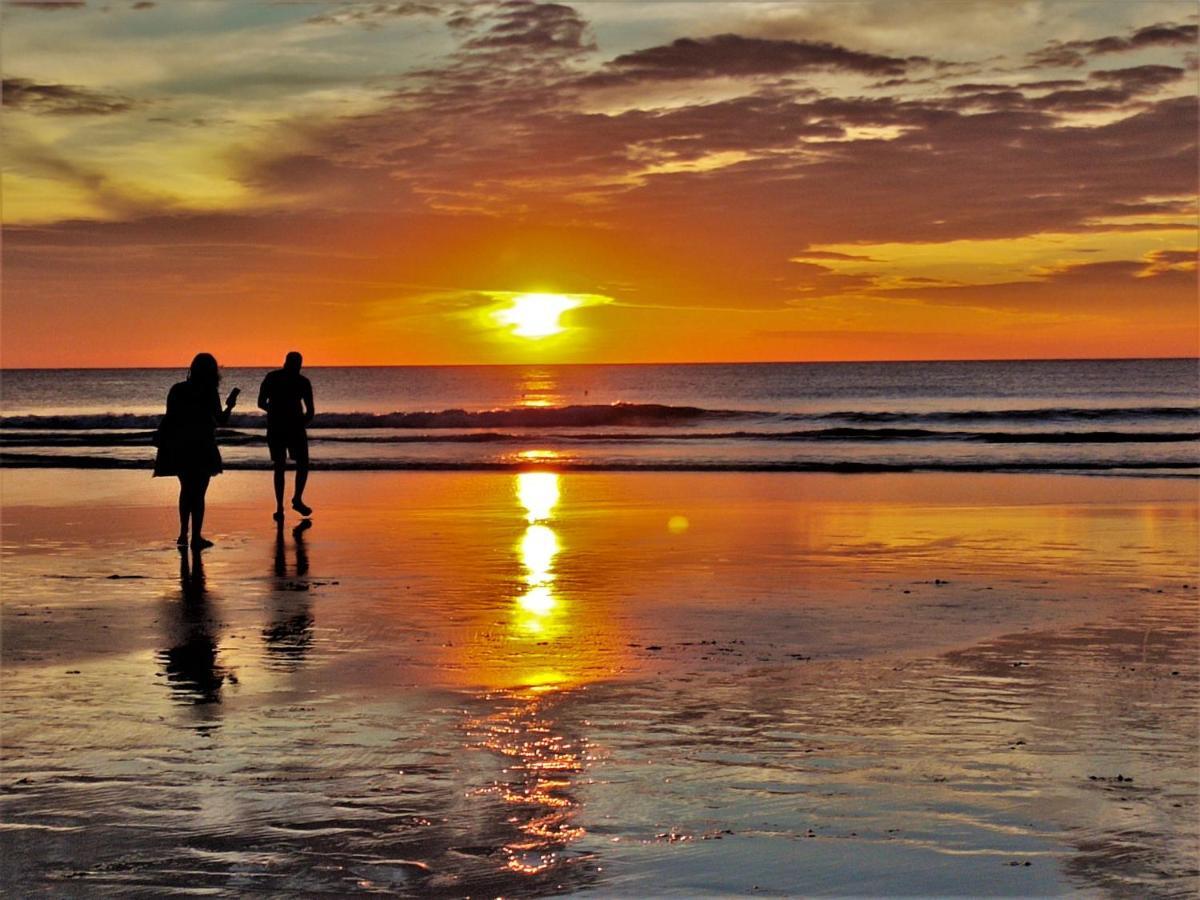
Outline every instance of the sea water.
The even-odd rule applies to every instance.
[[[852,471],[927,470],[1035,470],[1190,475],[1200,474],[1200,370],[1195,359],[861,363],[309,367],[318,412],[309,433],[314,466],[335,469],[510,468]],[[182,369],[64,370],[6,370],[0,377],[0,458],[5,466],[148,467],[153,463],[152,433],[162,414],[168,388],[187,374]],[[266,369],[226,368],[221,392],[240,386],[241,400],[231,422],[217,433],[227,468],[266,467],[265,418],[253,403]]]

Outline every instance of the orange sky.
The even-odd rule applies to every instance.
[[[275,363],[281,348],[300,347],[313,365],[353,364],[1179,356],[1198,354],[1196,287],[1196,19],[1193,5],[1172,0],[1099,4],[959,3],[850,0],[844,3],[720,4],[324,2],[320,3],[9,1],[5,6],[3,366],[178,365],[203,348],[230,365]],[[574,304],[550,337],[521,337],[496,314],[524,291],[563,294]]]

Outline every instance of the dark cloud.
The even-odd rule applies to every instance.
[[[1030,62],[1035,67],[1078,67],[1084,65],[1087,57],[1105,54],[1134,51],[1157,46],[1193,46],[1197,43],[1198,27],[1194,24],[1160,23],[1135,30],[1129,36],[1111,36],[1090,40],[1077,40],[1065,42],[1053,41],[1029,56]]]
[[[723,240],[754,246],[761,257],[795,256],[798,246],[827,243],[941,241],[968,238],[1002,238],[1056,230],[1083,231],[1117,204],[1142,202],[1146,197],[1184,197],[1196,193],[1196,103],[1191,97],[1157,103],[1140,113],[1106,125],[1065,127],[1051,113],[1022,110],[967,114],[913,110],[912,128],[890,140],[861,140],[823,143],[797,158],[764,156],[717,172],[679,172],[653,176],[638,190],[621,197],[626,222],[653,221],[666,229],[672,212],[689,209],[689,229],[723,234]]]
[[[1028,99],[1025,94],[1020,91],[1010,88],[1006,90],[989,90],[972,93],[959,94],[945,104],[954,109],[963,111],[980,110],[1019,110],[1028,106]]]
[[[1148,93],[1164,86],[1181,80],[1185,74],[1184,69],[1178,67],[1163,65],[1146,65],[1128,68],[1092,72],[1089,77],[1094,80],[1116,83],[1126,90],[1135,93]]]
[[[306,21],[311,24],[327,24],[331,25],[356,24],[369,29],[379,28],[389,20],[421,15],[440,15],[440,10],[435,4],[414,0],[402,0],[402,2],[370,2],[366,3],[354,2],[341,3],[334,8],[310,17]]]
[[[864,261],[874,262],[877,261],[868,256],[848,254],[839,252],[827,251],[806,250],[793,255],[793,259],[812,260]]]
[[[585,78],[586,83],[603,86],[629,83],[722,77],[775,76],[814,70],[837,70],[873,75],[902,75],[911,65],[931,62],[923,57],[898,58],[854,51],[832,43],[747,37],[734,34],[724,34],[706,38],[681,38],[671,43],[618,56],[606,64],[603,71]]]
[[[1195,327],[1194,272],[1182,266],[1160,265],[1144,260],[1109,260],[1099,262],[1065,265],[1036,279],[981,285],[957,285],[934,287],[902,287],[886,293],[947,305],[973,305],[1003,309],[1074,311],[1083,310],[1098,312],[1137,309],[1139,304],[1152,302],[1177,309],[1181,315],[1180,328]]]
[[[1017,87],[1029,90],[1049,90],[1066,88],[1080,86],[1086,83],[1082,80],[1078,79],[1053,79],[1020,83]]]
[[[1179,200],[1177,201],[1128,202],[1116,202],[1105,204],[1100,210],[1100,214],[1104,216],[1164,215],[1172,215],[1176,216],[1194,214],[1196,210],[1196,202]]]
[[[1195,249],[1186,250],[1161,250],[1153,251],[1147,255],[1145,269],[1140,273],[1140,277],[1152,277],[1160,275],[1165,272],[1195,272],[1198,267],[1198,255]]]
[[[490,50],[508,52],[527,52],[571,56],[595,49],[586,21],[571,7],[554,3],[538,3],[527,0],[507,0],[496,7],[494,14],[486,20],[484,29],[467,40],[464,46],[469,50]],[[460,28],[470,26],[470,21],[457,17]]]
[[[107,115],[129,111],[139,104],[135,101],[120,95],[103,93],[80,87],[60,84],[35,82],[29,79],[15,77],[2,79],[3,106],[10,108],[42,114],[59,115]]]
[[[838,273],[828,267],[811,263],[795,262],[790,269],[789,287],[796,300],[801,301],[810,298],[834,296],[851,292],[859,292],[875,287],[875,276],[863,274],[846,274]]]
[[[1173,265],[1178,264],[1188,264],[1195,266],[1197,262],[1198,255],[1196,250],[1158,250],[1149,254],[1150,259],[1155,262],[1162,262]]]
[[[949,86],[947,90],[952,93],[967,94],[1001,92],[1017,90],[1051,90],[1082,86],[1087,82],[1080,79],[1056,79],[1013,84],[999,83],[962,83]]]
[[[1112,87],[1055,91],[1043,96],[1034,98],[1028,101],[1030,106],[1036,109],[1052,110],[1062,112],[1077,112],[1100,111],[1123,105],[1133,97],[1135,92],[1124,88]]]
[[[1144,95],[1153,93],[1167,85],[1181,80],[1185,74],[1182,68],[1164,65],[1146,65],[1121,69],[1095,71],[1088,76],[1091,83],[1080,80],[1057,80],[1008,85],[993,83],[966,83],[950,86],[947,90],[956,97],[951,104],[960,110],[973,108],[1050,110],[1062,113],[1074,113],[1113,110],[1127,105]],[[1049,89],[1048,93],[1031,96],[1025,91],[1043,91]]]
[[[87,6],[86,0],[5,0],[5,6],[11,7],[49,11],[54,11],[83,8]]]
[[[949,86],[948,89],[951,93],[981,93],[1012,90],[1014,85],[999,83],[972,83],[968,82]]]

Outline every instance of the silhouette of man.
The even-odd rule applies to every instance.
[[[274,485],[277,507],[273,518],[278,522],[283,522],[286,460],[289,454],[296,464],[295,489],[291,506],[304,517],[312,515],[312,509],[303,503],[303,494],[308,478],[309,460],[306,427],[315,417],[311,382],[300,373],[303,360],[299,352],[291,351],[286,356],[283,368],[267,374],[260,387],[258,406],[267,412],[267,439],[274,470]]]

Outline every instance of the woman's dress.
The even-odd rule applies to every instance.
[[[216,388],[199,388],[188,380],[173,385],[168,394],[166,413],[155,435],[157,450],[153,476],[213,476],[223,471],[222,460],[216,441],[215,434],[218,417],[222,412]]]

